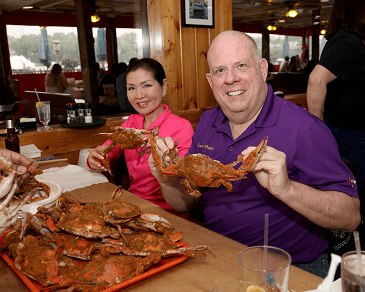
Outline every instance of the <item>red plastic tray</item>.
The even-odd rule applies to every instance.
[[[119,291],[125,288],[151,277],[164,271],[172,268],[185,261],[189,257],[181,255],[182,256],[176,256],[169,258],[164,258],[160,261],[160,265],[156,266],[157,267],[151,266],[145,273],[141,274],[123,282],[110,287],[100,292],[112,292]],[[29,278],[15,267],[15,263],[13,259],[9,257],[4,253],[0,255],[9,266],[32,292],[50,292],[50,290],[44,290],[45,288],[35,281]],[[0,246],[4,245],[4,240],[6,235],[10,231],[6,231],[0,238]],[[183,246],[188,246],[184,242],[180,241],[178,243]]]

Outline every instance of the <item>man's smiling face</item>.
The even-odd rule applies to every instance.
[[[242,123],[249,120],[256,115],[261,108],[265,100],[267,92],[266,78],[267,74],[267,61],[264,59],[259,60],[259,57],[254,52],[254,48],[250,39],[246,35],[228,32],[217,37],[213,42],[208,52],[208,61],[211,72],[207,74],[207,78],[216,99],[228,119],[237,121],[237,117]]]

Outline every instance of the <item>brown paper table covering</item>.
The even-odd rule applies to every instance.
[[[216,255],[215,257],[207,251],[207,257],[199,257],[191,258],[179,265],[173,268],[127,288],[122,291],[146,292],[177,291],[186,291],[193,292],[210,291],[219,284],[239,279],[239,268],[237,260],[238,253],[247,246],[209,230],[201,226],[179,217],[168,213],[160,207],[140,198],[129,192],[125,191],[122,197],[124,201],[134,204],[140,207],[142,211],[160,214],[167,219],[174,225],[176,229],[184,232],[184,236],[181,240],[189,245],[200,245],[204,244],[209,245]],[[116,186],[110,183],[103,183],[67,192],[62,196],[71,196],[81,201],[88,202],[106,202],[110,197]],[[309,273],[293,266],[290,267],[289,289],[297,292],[316,289],[323,279]],[[29,291],[28,289],[2,259],[0,261],[0,291],[5,292],[22,292]]]

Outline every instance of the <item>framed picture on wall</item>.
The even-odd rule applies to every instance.
[[[214,28],[214,0],[182,0],[182,19],[183,21],[182,25],[186,27],[199,27]]]

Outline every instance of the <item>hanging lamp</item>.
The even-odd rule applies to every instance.
[[[288,10],[286,11],[285,16],[291,18],[295,18],[298,14],[299,13],[295,10],[294,9],[294,5],[298,2],[294,1],[285,1],[284,4],[286,4],[288,6]]]

